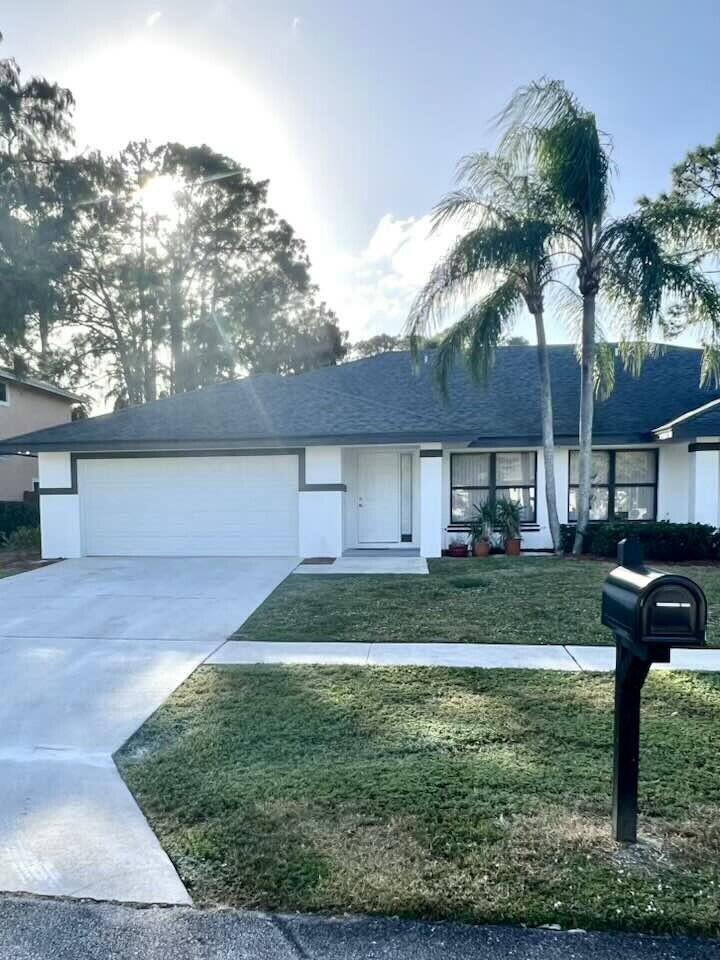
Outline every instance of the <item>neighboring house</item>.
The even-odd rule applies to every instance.
[[[71,394],[50,384],[27,377],[21,377],[8,370],[0,368],[0,443],[6,438],[71,421],[71,407],[80,401]],[[32,492],[38,480],[38,462],[35,456],[0,455],[0,501],[22,501],[26,492]]]
[[[39,455],[44,556],[75,557],[85,555],[263,555],[335,556],[352,549],[403,548],[433,558],[466,525],[474,504],[489,496],[510,496],[524,504],[523,544],[526,549],[549,549],[539,415],[537,356],[533,346],[500,347],[487,387],[479,389],[461,367],[453,375],[446,404],[436,392],[430,354],[415,373],[408,353],[391,353],[289,377],[263,375],[202,389],[115,413],[39,431],[5,444],[0,450],[33,452]],[[616,361],[616,388],[609,399],[596,405],[593,518],[720,522],[720,392],[700,389],[701,351],[669,346],[647,361],[636,379]],[[579,366],[572,346],[550,347],[557,447],[555,468],[561,521],[572,521],[575,501]]]

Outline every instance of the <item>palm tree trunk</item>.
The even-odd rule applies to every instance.
[[[541,397],[541,412],[544,468],[545,476],[545,492],[549,524],[554,551],[557,555],[562,552],[561,536],[557,505],[557,492],[555,479],[554,460],[555,449],[553,407],[549,358],[545,333],[543,312],[541,308],[534,313],[537,339],[537,354],[539,366]]]
[[[572,554],[578,555],[582,553],[589,519],[591,488],[592,442],[594,403],[595,318],[595,306],[596,296],[594,292],[583,295],[583,306],[579,436],[579,472],[576,533]]]

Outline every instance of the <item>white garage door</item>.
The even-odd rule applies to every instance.
[[[264,456],[112,459],[78,459],[78,477],[84,554],[91,556],[293,556],[298,554],[298,461],[296,456]]]

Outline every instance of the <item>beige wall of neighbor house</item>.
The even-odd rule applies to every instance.
[[[66,422],[71,419],[71,409],[74,401],[13,382],[4,381],[0,375],[0,440]],[[24,492],[33,490],[33,481],[38,479],[38,458],[13,455],[0,455],[0,501],[22,501]]]

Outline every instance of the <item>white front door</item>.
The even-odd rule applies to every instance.
[[[358,542],[364,544],[387,543],[398,543],[400,539],[400,514],[399,459],[397,452],[390,451],[362,452],[358,456]]]

